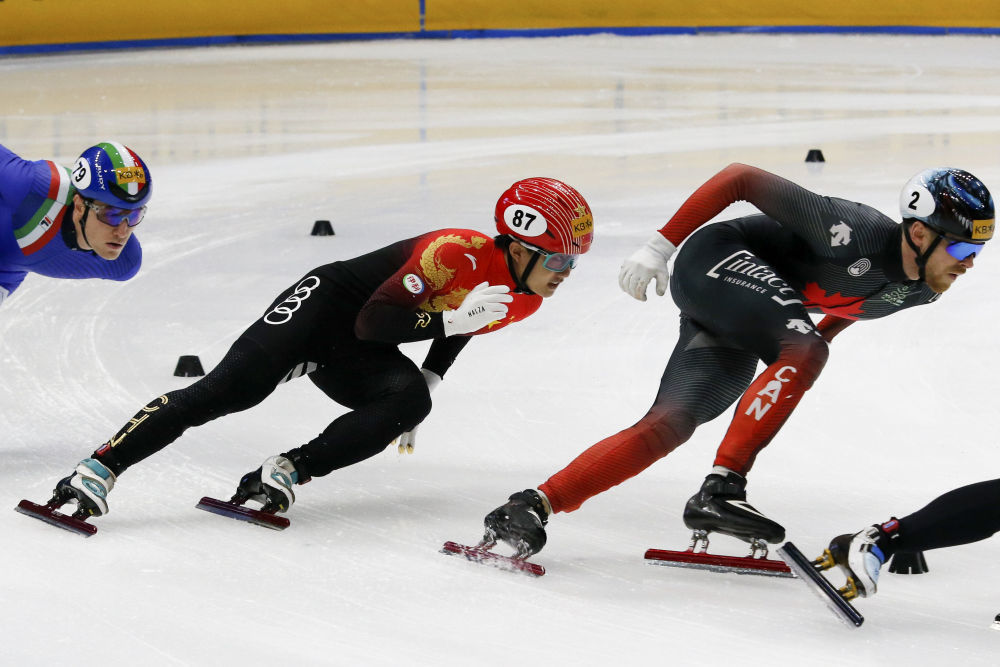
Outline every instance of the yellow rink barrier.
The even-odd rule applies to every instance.
[[[839,0],[835,2],[806,2],[802,0],[709,0],[702,2],[682,0],[520,0],[512,3],[499,0],[427,0],[426,30],[446,30],[593,27],[733,27],[828,26],[835,27],[886,26],[1000,28],[1000,0],[954,0],[950,2],[930,2],[923,0]]]
[[[421,3],[416,0],[286,0],[277,2],[262,0],[145,0],[133,3],[123,3],[117,0],[0,0],[0,46],[39,44],[60,44],[206,38],[223,36],[280,35],[319,35],[335,33],[408,33],[420,31]]]
[[[500,36],[523,30],[537,35],[600,31],[603,27],[619,33],[690,32],[726,30],[756,30],[849,31],[860,28],[882,32],[983,32],[1000,34],[1000,0],[881,0],[840,0],[830,3],[808,3],[801,0],[711,0],[701,3],[684,0],[290,0],[275,2],[263,0],[150,0],[126,5],[116,0],[0,0],[0,53],[30,47],[86,45],[93,47],[139,46],[165,44],[191,45],[243,41],[287,41],[291,40],[415,36],[438,37]]]

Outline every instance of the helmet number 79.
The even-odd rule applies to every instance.
[[[76,183],[80,183],[86,177],[87,171],[87,163],[83,160],[80,160],[79,159],[72,172],[73,178]]]

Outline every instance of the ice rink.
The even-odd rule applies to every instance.
[[[677,333],[677,310],[668,296],[639,303],[618,290],[617,268],[700,184],[731,162],[751,163],[825,194],[863,201],[896,218],[899,187],[928,165],[964,167],[1000,192],[1000,39],[983,37],[725,35],[721,36],[598,37],[384,42],[109,52],[0,58],[0,142],[22,156],[70,165],[84,148],[109,137],[135,148],[153,170],[154,198],[137,233],[144,248],[144,268],[130,282],[57,281],[31,275],[0,312],[0,542],[0,616],[6,664],[185,665],[668,665],[711,664],[994,665],[1000,652],[1000,633],[988,629],[1000,606],[997,539],[927,554],[931,573],[910,577],[886,574],[878,595],[857,605],[868,620],[858,631],[842,626],[798,581],[653,567],[642,561],[645,548],[683,549],[688,544],[680,510],[708,471],[729,416],[702,427],[689,443],[639,476],[549,523],[549,545],[535,557],[549,572],[535,580],[440,555],[442,541],[477,541],[484,515],[517,490],[536,486],[597,440],[634,423],[647,410]],[[412,456],[385,453],[301,487],[288,531],[269,531],[195,510],[201,495],[227,497],[240,477],[268,456],[308,441],[342,411],[305,379],[283,385],[259,407],[191,431],[120,478],[95,538],[83,539],[13,512],[21,497],[44,502],[54,484],[148,401],[191,380],[171,376],[179,355],[196,354],[210,368],[273,297],[307,271],[435,228],[466,227],[491,233],[495,199],[512,181],[549,175],[578,187],[595,212],[596,242],[567,282],[530,320],[471,342],[439,387]],[[788,537],[812,556],[834,535],[917,510],[945,490],[998,476],[997,400],[1000,252],[988,251],[939,303],[851,327],[834,342],[825,372],[750,473],[749,501],[788,528]],[[743,543],[717,536],[711,550],[742,556]],[[336,236],[310,237],[314,220],[331,219]],[[803,162],[811,147],[824,150],[823,166]],[[403,347],[419,362],[426,344]]]

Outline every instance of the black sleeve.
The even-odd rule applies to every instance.
[[[444,338],[443,315],[439,312],[432,313],[421,310],[413,310],[390,303],[376,301],[372,299],[362,308],[355,322],[355,334],[359,339],[394,344],[431,339]]]
[[[406,288],[405,276],[409,273],[421,274],[414,258],[415,249],[424,236],[403,240],[354,258],[329,264],[316,270],[331,278],[346,295],[345,308],[356,302],[358,310],[354,325],[355,335],[361,340],[392,344],[427,340],[444,336],[441,312],[426,312],[420,305],[428,298],[425,292],[413,292]]]
[[[438,338],[434,339],[421,367],[433,372],[442,378],[453,363],[457,356],[470,340],[471,336],[458,335],[445,338]]]

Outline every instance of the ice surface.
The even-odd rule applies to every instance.
[[[484,515],[512,492],[539,484],[592,443],[631,424],[647,410],[676,335],[676,309],[667,297],[636,303],[616,287],[619,263],[664,222],[691,190],[731,161],[752,163],[826,194],[865,201],[894,216],[901,183],[927,165],[961,166],[1000,189],[1000,40],[982,37],[789,36],[598,37],[385,42],[90,53],[0,59],[0,141],[22,155],[70,163],[87,145],[112,137],[137,149],[152,167],[155,195],[140,236],[146,264],[130,283],[56,281],[32,275],[0,311],[0,534],[0,616],[6,665],[47,665],[70,660],[105,665],[422,665],[455,663],[581,665],[782,663],[880,665],[996,664],[1000,635],[987,630],[1000,605],[996,540],[928,554],[929,575],[886,577],[877,597],[857,603],[868,622],[860,631],[845,629],[799,582],[650,567],[641,560],[646,547],[679,549],[688,542],[679,511],[707,472],[728,418],[704,426],[687,445],[632,480],[551,521],[541,579],[508,574],[437,553],[444,540],[475,541]],[[170,375],[179,355],[196,354],[210,367],[277,293],[311,268],[435,228],[458,226],[491,231],[494,199],[513,181],[533,174],[561,178],[584,192],[595,212],[597,238],[593,250],[540,312],[522,324],[473,341],[438,388],[412,457],[386,453],[301,488],[288,531],[269,531],[197,511],[201,495],[227,496],[238,478],[270,455],[309,440],[341,411],[304,379],[282,386],[262,406],[195,430],[121,477],[95,537],[85,540],[14,513],[19,498],[44,501],[54,483],[152,398],[191,381]],[[836,340],[826,371],[752,471],[749,496],[806,552],[819,550],[831,536],[915,510],[947,489],[997,476],[996,339],[999,260],[990,250],[940,303],[850,328]],[[331,219],[336,237],[309,236],[318,218]],[[712,549],[742,555],[743,544],[720,536]],[[822,148],[827,160],[820,168],[803,162],[809,148]]]

